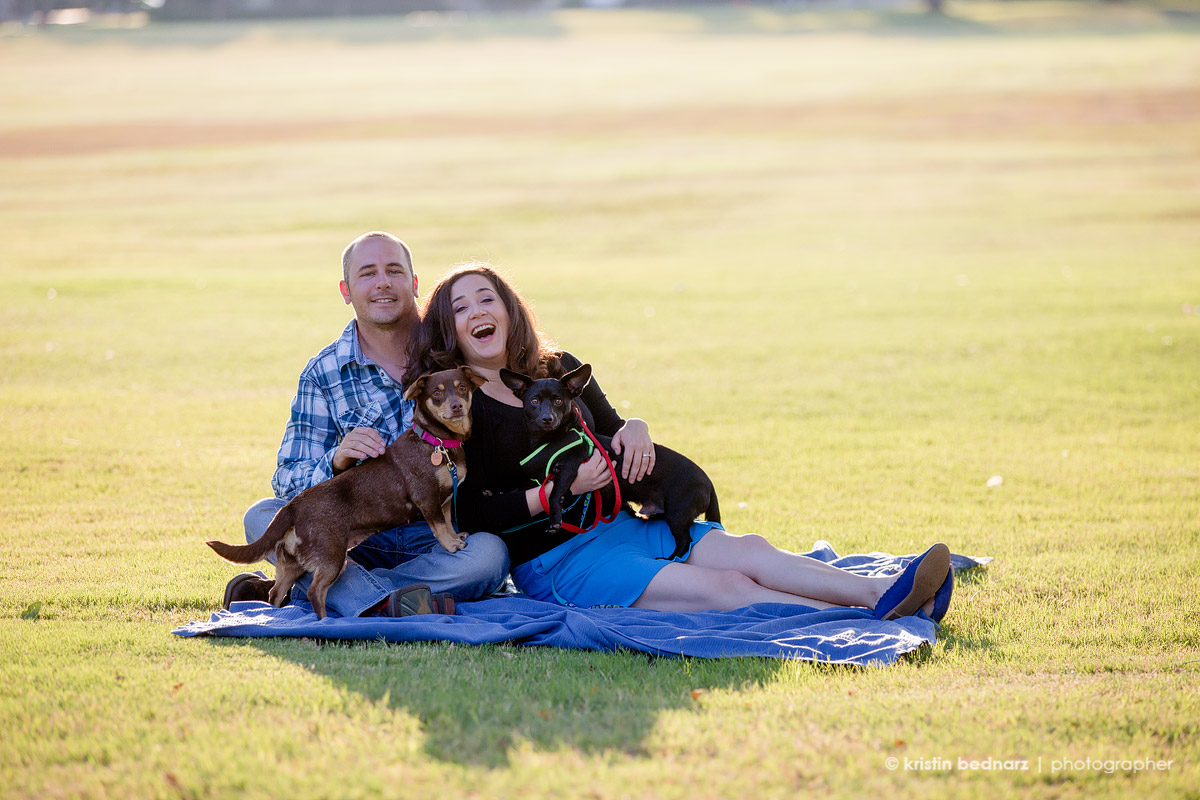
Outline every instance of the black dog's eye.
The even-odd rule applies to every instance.
[[[557,406],[561,406],[563,403],[562,398],[556,398],[558,397],[554,398],[554,404]]]
[[[530,400],[530,404],[534,406],[538,405],[541,401],[537,398],[533,398]]]

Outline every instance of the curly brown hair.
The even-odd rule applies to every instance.
[[[560,352],[552,340],[539,330],[536,317],[530,305],[502,274],[489,262],[473,261],[457,265],[438,281],[428,296],[420,322],[413,334],[409,349],[408,368],[403,382],[407,385],[422,375],[435,371],[452,368],[464,362],[457,338],[451,290],[456,280],[469,275],[479,275],[490,282],[504,305],[510,321],[506,342],[508,357],[508,368],[531,377],[544,377],[561,372],[559,361]]]

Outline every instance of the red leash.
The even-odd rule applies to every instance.
[[[606,450],[587,426],[578,407],[574,407],[575,412],[582,430],[602,456],[612,477],[612,483],[615,493],[615,502],[609,515],[604,515],[601,504],[601,497],[599,489],[593,491],[592,498],[596,504],[597,518],[589,527],[583,528],[564,522],[561,527],[571,533],[584,533],[591,530],[602,521],[607,523],[615,520],[622,505],[621,493],[615,467]],[[549,507],[546,495],[546,484],[552,478],[548,477],[542,483],[539,489],[539,499],[544,512],[549,514]]]

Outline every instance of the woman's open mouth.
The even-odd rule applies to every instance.
[[[488,338],[494,334],[496,330],[496,326],[489,323],[484,323],[473,328],[470,333],[475,339],[482,340]]]

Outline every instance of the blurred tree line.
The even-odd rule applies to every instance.
[[[0,21],[16,20],[35,24],[45,20],[53,12],[65,9],[86,9],[93,14],[148,11],[153,19],[185,20],[406,14],[421,11],[464,12],[517,11],[549,10],[560,7],[637,7],[703,5],[748,5],[756,2],[793,6],[804,5],[816,9],[866,5],[877,7],[887,4],[888,0],[0,0]],[[945,0],[922,0],[931,13],[942,13]],[[893,0],[898,5],[907,0]]]

